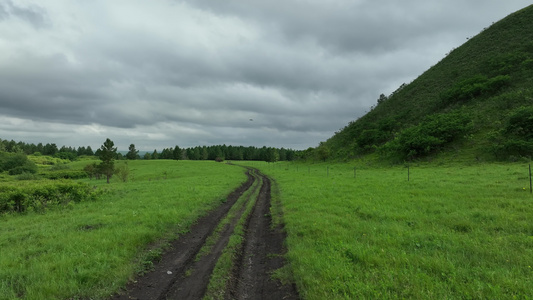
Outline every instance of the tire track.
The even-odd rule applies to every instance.
[[[204,295],[208,286],[210,277],[217,262],[228,242],[237,224],[246,208],[246,204],[250,201],[254,201],[256,199],[251,199],[254,193],[260,186],[255,184],[258,180],[258,176],[253,172],[248,171],[248,174],[251,174],[254,180],[254,184],[252,184],[252,190],[241,204],[242,205],[231,219],[229,224],[226,224],[223,229],[218,235],[218,239],[207,255],[202,256],[199,260],[192,263],[188,268],[191,272],[177,281],[170,287],[169,291],[162,299],[181,299],[186,300],[201,299]]]
[[[240,254],[234,263],[234,270],[228,275],[230,279],[225,294],[225,299],[299,299],[294,285],[283,285],[278,281],[270,278],[273,271],[283,266],[284,240],[285,236],[282,227],[271,229],[270,205],[270,180],[256,169],[248,168],[247,172],[248,180],[243,185],[228,196],[228,201],[212,212],[198,220],[188,233],[182,236],[172,244],[171,250],[164,254],[160,262],[155,265],[155,270],[147,274],[128,286],[124,294],[117,295],[112,299],[200,299],[205,295],[213,269],[233,233],[235,227],[241,218],[250,200],[255,202],[253,209],[246,218],[245,227],[245,235]],[[207,238],[215,232],[217,226],[228,214],[233,206],[235,213],[216,235],[216,241],[208,253],[195,260],[202,247],[206,244]],[[244,194],[248,195],[244,201],[236,201]],[[255,193],[259,188],[259,194]],[[240,207],[235,206],[237,202]]]
[[[214,210],[198,220],[191,228],[189,232],[181,236],[176,240],[171,243],[170,250],[163,254],[159,262],[154,266],[154,270],[128,284],[123,293],[115,295],[112,299],[118,299],[122,300],[131,299],[160,299],[166,295],[173,283],[177,281],[185,274],[187,266],[191,264],[197,254],[205,243],[208,236],[211,235],[218,224],[227,214],[232,207],[242,194],[246,192],[252,185],[255,179],[248,170],[247,175],[249,179],[237,189],[228,195],[227,201]]]
[[[277,280],[272,279],[271,276],[274,271],[282,267],[285,263],[283,256],[285,252],[284,244],[285,234],[282,229],[282,225],[271,229],[272,221],[270,210],[271,204],[271,183],[268,177],[260,173],[257,174],[262,178],[263,184],[255,206],[249,219],[245,239],[240,257],[237,261],[236,267],[233,273],[233,279],[228,288],[224,299],[300,299],[294,284],[283,285]]]

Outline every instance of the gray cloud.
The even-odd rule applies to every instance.
[[[124,149],[132,142],[140,149],[149,150],[177,145],[184,146],[223,144],[287,147],[299,149],[315,146],[351,121],[365,113],[381,93],[390,93],[401,84],[412,80],[443,57],[448,51],[493,22],[526,5],[528,1],[452,1],[437,3],[418,0],[378,2],[357,0],[311,1],[163,1],[151,2],[127,0],[78,2],[51,0],[36,6],[25,0],[0,2],[0,110],[0,138],[39,142],[53,142],[70,146],[87,145],[98,147],[108,136]]]
[[[31,4],[24,6],[18,6],[11,1],[7,0],[0,4],[0,20],[9,18],[10,17],[18,18],[32,25],[33,27],[38,28],[44,27],[48,24],[46,15],[44,11],[41,7]]]

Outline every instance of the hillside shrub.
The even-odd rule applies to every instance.
[[[531,158],[533,154],[533,141],[529,141],[516,139],[512,139],[505,141],[498,145],[494,146],[494,151],[497,158],[502,159],[513,158],[510,160],[514,161],[516,157]]]
[[[509,74],[520,69],[523,63],[529,60],[528,55],[521,50],[508,53],[498,54],[490,58],[486,66],[489,72],[493,74]]]
[[[427,117],[424,121],[417,125],[406,129],[400,132],[398,136],[393,140],[384,145],[380,150],[382,154],[409,160],[425,156],[439,150],[445,145],[465,135],[471,129],[471,122],[468,115],[460,113],[449,113],[447,114],[438,114]]]
[[[484,96],[490,96],[501,90],[504,87],[508,85],[511,79],[510,75],[500,75],[490,78],[483,75],[477,75],[468,79],[461,81],[440,95],[441,101],[444,105],[452,104],[458,102],[465,102],[477,97]]]
[[[54,171],[70,169],[70,165],[66,164],[55,164],[51,166],[50,166],[49,170]]]
[[[37,171],[37,166],[33,163],[29,161],[26,161],[23,166],[18,166],[9,170],[8,173],[10,175],[19,175],[25,173],[35,174]]]
[[[57,179],[77,179],[86,178],[90,175],[85,171],[77,170],[72,170],[64,169],[62,170],[52,171],[41,174],[44,178],[56,180]]]
[[[364,150],[369,150],[386,142],[391,137],[391,133],[387,132],[377,129],[369,129],[367,130],[363,130],[360,135],[356,138],[356,142],[359,147]]]
[[[37,180],[41,178],[39,175],[30,173],[23,173],[17,176],[16,175],[16,180]]]
[[[529,140],[533,139],[533,105],[528,107],[522,107],[518,109],[510,115],[507,125],[505,129],[505,134],[511,135],[517,138],[525,140]]]
[[[510,157],[524,157],[531,158],[533,155],[533,107],[529,106],[530,107],[522,107],[514,111],[510,116],[504,128],[500,132],[499,136],[494,139],[495,146],[493,146],[493,152],[498,159],[506,159]]]
[[[17,153],[12,153],[0,152],[0,172],[8,171],[9,175],[18,175],[24,173],[37,173],[37,166],[32,161],[28,160],[27,156],[23,154]]]
[[[20,213],[25,212],[30,210],[42,212],[51,207],[62,205],[66,205],[72,202],[81,202],[95,200],[100,193],[87,184],[67,181],[55,181],[53,182],[41,181],[29,183],[22,186],[8,184],[0,185],[0,213],[15,212]]]

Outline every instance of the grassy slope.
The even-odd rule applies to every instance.
[[[129,161],[130,180],[124,184],[115,177],[108,186],[104,181],[87,181],[100,188],[112,191],[95,202],[87,202],[49,211],[43,214],[31,213],[23,215],[12,214],[0,216],[0,299],[12,299],[19,296],[28,299],[67,299],[73,297],[88,299],[104,298],[121,286],[138,271],[151,265],[149,260],[158,256],[158,251],[146,252],[146,246],[163,238],[169,238],[178,231],[187,229],[190,224],[202,214],[220,203],[221,199],[246,178],[241,168],[213,162],[166,161]],[[73,168],[81,167],[89,162],[75,162]]]
[[[411,168],[408,182],[406,168],[358,168],[355,179],[352,164],[297,164],[275,163],[260,167],[263,173],[273,177],[279,186],[287,234],[288,258],[301,296],[305,299],[485,299],[525,299],[533,297],[531,286],[533,282],[533,226],[530,221],[533,210],[529,191],[528,166],[523,164],[477,164],[473,166],[453,165],[441,166],[429,165]]]
[[[499,129],[506,120],[507,113],[512,109],[524,105],[531,105],[533,101],[533,65],[519,67],[524,60],[533,59],[533,6],[529,6],[494,24],[453,51],[445,58],[370,112],[358,120],[353,122],[326,142],[337,156],[351,155],[355,146],[355,139],[364,129],[374,129],[381,120],[391,119],[395,124],[395,132],[418,123],[427,115],[461,109],[472,115],[474,123],[474,130],[470,142],[462,145],[465,155],[471,157],[484,154],[483,148],[488,144],[487,133],[495,129]],[[453,105],[442,105],[440,98],[441,94],[463,80],[479,74],[491,77],[502,74],[510,74],[512,84],[499,93],[488,97],[480,97]],[[502,71],[502,64],[512,66]]]

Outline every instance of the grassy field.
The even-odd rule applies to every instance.
[[[11,299],[15,298],[34,299],[105,298],[122,286],[137,273],[151,266],[153,260],[157,258],[165,245],[164,241],[175,237],[176,232],[185,231],[194,220],[223,201],[225,196],[247,178],[241,168],[213,162],[169,161],[131,161],[127,164],[131,172],[128,181],[123,183],[118,177],[114,177],[109,185],[104,181],[84,180],[99,189],[107,190],[98,200],[59,206],[44,213],[30,212],[22,214],[13,213],[0,215],[0,299]],[[83,168],[89,161],[72,163],[71,169]]]
[[[533,274],[533,196],[529,192],[528,166],[524,164],[433,165],[382,167],[357,166],[350,164],[321,164],[241,162],[257,168],[274,179],[273,202],[282,204],[287,233],[289,267],[275,275],[282,278],[290,273],[304,299],[360,299],[391,298],[442,299],[461,298],[490,299],[532,298]],[[69,204],[41,212],[11,213],[0,215],[0,299],[26,298],[33,299],[105,298],[137,273],[149,268],[159,255],[167,240],[175,236],[175,232],[185,231],[196,218],[215,206],[246,177],[241,168],[213,162],[173,161],[129,161],[130,175],[126,183],[115,176],[109,185],[103,180],[82,180],[106,192],[96,200]],[[71,170],[81,169],[89,161],[71,163]]]
[[[288,259],[301,296],[305,299],[363,299],[392,298],[435,299],[490,299],[533,298],[533,197],[529,191],[528,165],[522,164],[485,164],[469,166],[412,166],[408,169],[404,167],[380,168],[356,168],[348,164],[292,164],[282,163],[249,163],[274,178],[279,188],[288,238]]]

